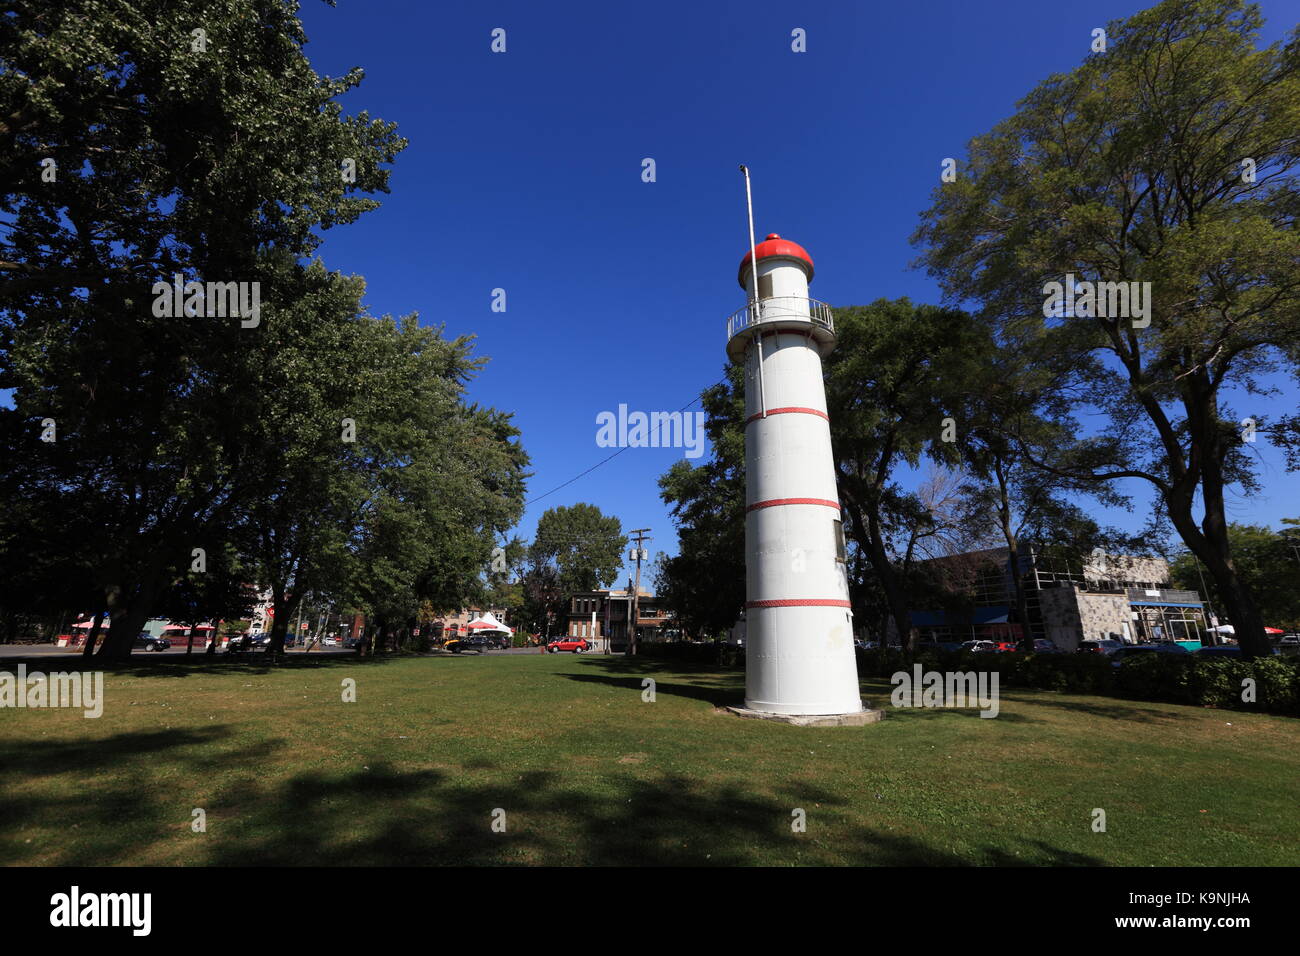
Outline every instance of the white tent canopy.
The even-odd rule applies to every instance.
[[[503,624],[489,611],[482,617],[472,621],[466,625],[468,629],[475,630],[489,630],[508,634],[514,632]]]

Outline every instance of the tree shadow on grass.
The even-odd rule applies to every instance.
[[[120,733],[107,738],[95,739],[41,741],[13,740],[0,743],[0,782],[12,776],[28,777],[56,775],[73,770],[84,773],[117,768],[136,759],[156,757],[171,749],[208,745],[229,735],[229,728],[222,726],[210,726],[192,730],[180,729]]]
[[[844,816],[871,795],[791,781],[774,781],[762,792],[717,775],[653,774],[624,768],[572,775],[558,769],[503,773],[487,781],[440,768],[403,769],[382,761],[335,771],[315,769],[277,778],[259,773],[259,762],[283,744],[275,739],[231,747],[227,726],[195,730],[122,734],[87,745],[17,741],[0,747],[6,777],[67,774],[55,796],[45,791],[38,801],[0,790],[0,863],[44,862],[59,865],[106,865],[137,860],[161,843],[155,858],[210,865],[585,865],[602,866],[887,865],[953,865],[1042,862],[1087,866],[1101,862],[1042,843],[1019,843],[1014,838],[962,854],[935,845],[952,834],[915,836],[862,825]],[[190,810],[199,802],[206,813],[207,832],[191,832]],[[794,809],[805,809],[809,823],[806,834],[792,831]],[[114,774],[87,787],[86,774]],[[504,820],[504,833],[493,830],[493,820]],[[203,781],[204,795],[193,792],[196,780]]]
[[[356,668],[410,659],[408,655],[387,655],[371,658],[360,658],[354,655],[331,655],[312,658],[306,655],[288,657],[277,664],[258,654],[251,658],[232,658],[226,654],[211,655],[197,652],[192,655],[133,655],[126,660],[106,661],[96,658],[87,659],[79,655],[66,658],[56,657],[6,658],[0,661],[0,671],[17,672],[18,664],[25,664],[29,673],[72,672],[79,673],[103,671],[108,674],[137,677],[176,678],[232,674],[261,675],[298,671],[312,671],[329,668]]]
[[[1019,712],[1000,709],[996,717],[991,718],[981,717],[981,710],[975,707],[894,707],[886,700],[879,706],[891,717],[925,720],[971,718],[990,723],[996,722],[1009,723],[1033,723],[1040,722],[1040,718],[1034,718]]]
[[[557,675],[579,682],[604,684],[633,690],[640,694],[643,690],[642,680],[646,677],[652,677],[656,695],[663,694],[706,702],[715,707],[740,706],[744,698],[744,673],[704,665],[684,664],[673,662],[648,661],[644,659],[612,657],[586,659],[583,664],[593,669],[590,673]],[[683,671],[688,672],[693,682],[665,681],[653,675],[667,672],[676,677],[681,677]]]
[[[188,773],[212,768],[201,752],[230,737],[230,729],[222,724],[197,729],[127,732],[104,738],[74,741],[10,740],[0,743],[0,866],[27,863],[35,856],[58,865],[110,865],[121,861],[143,842],[161,838],[168,827],[188,823],[188,806],[179,812],[174,803],[187,799],[185,793],[167,793],[156,785],[159,767],[184,767]],[[268,741],[250,747],[225,751],[220,762],[225,767],[238,760],[251,766],[267,752]],[[58,833],[56,847],[20,834],[45,830]],[[32,782],[45,785],[39,799],[15,793]],[[58,787],[52,794],[47,787],[51,778]]]
[[[373,766],[367,771],[332,776],[304,775],[246,801],[238,831],[214,840],[210,862],[216,865],[457,865],[736,866],[765,864],[960,865],[968,861],[911,837],[861,830],[829,847],[791,829],[792,807],[746,791],[733,784],[714,784],[671,775],[657,780],[614,778],[603,781],[602,796],[565,786],[557,774],[539,773],[514,785],[470,785],[433,771],[403,773],[386,766]],[[493,819],[504,819],[505,832],[494,832]],[[219,807],[211,818],[220,822],[227,814]]]
[[[1067,700],[1054,698],[1049,696],[1037,696],[1030,701],[1033,705],[1048,707],[1110,719],[1154,724],[1177,723],[1193,720],[1195,715],[1158,709],[1115,698],[1100,698],[1098,703],[1081,701],[1076,698]]]
[[[1101,865],[1101,860],[1036,841],[981,847],[965,857],[913,836],[859,827],[836,826],[834,840],[824,839],[827,813],[847,802],[829,793],[801,793],[798,805],[751,792],[734,783],[705,781],[670,774],[656,779],[607,777],[598,788],[577,789],[560,774],[540,771],[509,785],[471,784],[436,771],[402,772],[388,766],[373,766],[368,770],[328,776],[314,774],[297,777],[245,804],[238,831],[214,841],[210,862],[217,865],[511,865],[674,866],[823,865],[952,866],[987,864]],[[807,811],[808,832],[796,834],[791,825],[795,808]],[[505,832],[494,832],[493,819],[504,820]]]

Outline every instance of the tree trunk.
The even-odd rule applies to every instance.
[[[298,608],[298,602],[303,600],[301,592],[286,596],[286,588],[273,584],[271,589],[273,605],[276,612],[270,620],[270,639],[265,652],[277,659],[285,655],[285,636],[289,631],[289,620]]]
[[[1205,565],[1216,586],[1234,630],[1234,635],[1245,659],[1271,655],[1272,648],[1264,629],[1265,624],[1251,593],[1237,573],[1232,561],[1221,492],[1209,487],[1214,483],[1203,480],[1202,489],[1206,514],[1199,529],[1192,516],[1191,495],[1166,496],[1166,502],[1171,520],[1186,545]]]
[[[1018,539],[1011,523],[1011,503],[1007,479],[1002,467],[1002,463],[999,458],[995,463],[995,471],[999,493],[999,521],[1004,538],[1008,548],[1009,562],[1009,571],[1012,581],[1016,615],[1022,631],[1018,646],[1019,651],[1032,652],[1035,648],[1029,619],[1027,599],[1019,559]]]
[[[89,658],[93,656],[95,647],[102,628],[102,620],[106,604],[102,594],[97,594],[97,598],[92,605],[93,622],[92,627],[88,633],[82,653],[83,657]]]
[[[136,599],[130,607],[122,610],[117,616],[110,618],[110,628],[97,656],[109,660],[124,660],[129,658],[134,647],[135,637],[140,633],[149,617],[153,601]]]
[[[142,629],[166,583],[168,563],[160,550],[155,548],[134,590],[126,600],[122,599],[122,589],[116,585],[110,585],[105,588],[106,604],[110,617],[110,629],[97,655],[105,659],[122,660],[129,658],[134,647],[135,638]]]
[[[1029,652],[1034,651],[1034,645],[1023,578],[1020,568],[1018,542],[1014,533],[1007,532],[1010,572],[1012,577],[1017,618],[1022,630],[1021,638],[1018,643],[1018,650]]]
[[[898,577],[886,553],[878,515],[869,511],[866,518],[868,543],[873,569],[885,595],[899,638],[900,644],[908,657],[914,653],[916,633],[911,623],[907,599]],[[887,647],[887,636],[882,642],[882,649]]]

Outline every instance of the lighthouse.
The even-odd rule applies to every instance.
[[[773,232],[740,262],[738,278],[751,303],[730,316],[727,328],[727,356],[745,368],[746,546],[746,693],[744,710],[750,716],[814,717],[824,715],[868,718],[859,693],[841,519],[821,361],[836,345],[830,306],[808,297],[814,262],[804,247]]]

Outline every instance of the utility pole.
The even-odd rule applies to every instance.
[[[612,588],[607,594],[604,604],[603,631],[604,631],[604,654],[608,656],[612,653],[611,645],[612,643],[612,627],[611,623],[612,615]]]
[[[627,648],[628,655],[633,657],[636,653],[637,625],[639,618],[639,587],[642,561],[648,556],[648,552],[641,547],[645,541],[650,539],[644,534],[652,529],[646,528],[629,532],[629,537],[635,538],[635,546],[632,555],[636,563],[636,577],[633,591],[629,641]]]

